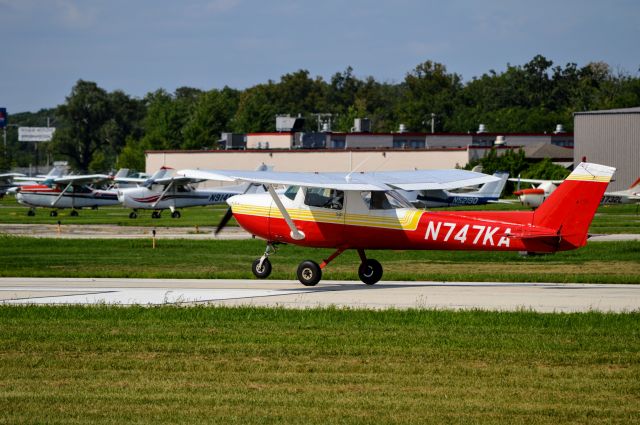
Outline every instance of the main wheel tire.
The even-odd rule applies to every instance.
[[[129,214],[129,218],[132,219],[136,219],[137,217],[137,213],[133,211]]]
[[[260,279],[265,279],[270,275],[272,270],[272,266],[270,262],[267,257],[262,263],[263,266],[259,267],[260,261],[260,257],[253,262],[252,267],[252,271],[255,276]]]
[[[376,260],[372,259],[368,259],[360,265],[358,271],[358,276],[362,282],[368,285],[372,285],[378,282],[382,277],[383,273],[383,269],[381,264]]]
[[[154,211],[151,216],[154,219],[160,219],[161,217],[161,213],[158,211]]]
[[[58,214],[56,210],[52,210],[49,215],[51,216],[49,217],[56,217]]]
[[[179,211],[175,211],[171,213],[171,217],[175,219],[179,218],[181,217],[181,213]]]
[[[301,262],[297,270],[297,276],[299,280],[303,285],[308,286],[315,286],[321,279],[322,275],[322,271],[319,265],[315,262],[310,260],[305,261]]]
[[[70,212],[70,216],[75,217],[77,217],[79,214],[77,210],[73,210]]]

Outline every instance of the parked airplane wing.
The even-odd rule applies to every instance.
[[[450,169],[448,170],[429,170],[407,171],[334,173],[252,171],[192,170],[181,170],[176,174],[187,177],[221,181],[243,181],[262,184],[289,185],[312,187],[322,187],[340,190],[389,190],[394,189],[413,190],[450,189],[499,180],[495,177],[465,170]]]
[[[564,180],[554,180],[532,179],[527,179],[513,178],[509,178],[508,181],[514,182],[527,183],[534,184],[551,183],[557,185],[561,184]]]
[[[69,175],[52,179],[54,183],[59,184],[73,184],[78,185],[96,183],[104,181],[111,180],[110,176],[102,174],[95,174],[91,175]]]

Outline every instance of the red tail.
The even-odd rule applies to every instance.
[[[561,238],[561,244],[567,249],[576,248],[586,244],[588,230],[603,195],[616,168],[590,163],[580,163],[565,180],[534,213],[533,224],[550,228],[555,230]]]

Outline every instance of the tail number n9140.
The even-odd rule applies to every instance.
[[[425,235],[425,239],[429,240],[442,242],[457,241],[464,245],[468,240],[471,245],[496,246],[501,246],[510,247],[510,240],[508,236],[511,232],[511,228],[507,228],[504,233],[500,232],[500,226],[473,225],[467,224],[462,225],[449,222],[438,222],[430,221],[427,226]],[[502,235],[496,243],[497,235]]]

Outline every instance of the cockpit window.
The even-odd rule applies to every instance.
[[[299,189],[299,186],[289,186],[286,190],[284,194],[286,197],[292,200],[295,200],[295,198]]]
[[[395,192],[375,191],[367,192],[361,192],[363,200],[370,210],[387,210],[405,208],[411,208],[410,204]]]
[[[306,190],[304,203],[309,206],[319,207],[340,210],[343,208],[344,196],[344,192],[339,190],[324,188],[307,188]]]

